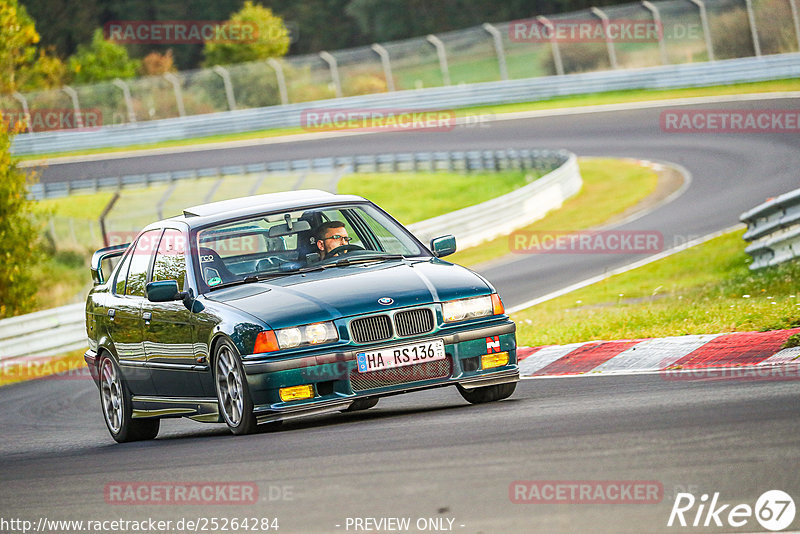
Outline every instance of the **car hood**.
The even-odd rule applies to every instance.
[[[489,293],[493,289],[483,278],[468,269],[437,259],[420,261],[396,260],[328,268],[324,270],[292,275],[214,291],[206,295],[210,300],[222,302],[256,317],[274,329],[411,306],[443,301]],[[389,305],[380,304],[378,300],[387,297],[393,300]]]

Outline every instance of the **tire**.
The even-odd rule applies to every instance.
[[[106,425],[113,439],[119,443],[154,439],[158,434],[160,427],[160,419],[133,419],[131,394],[116,362],[110,355],[104,354],[99,363],[100,391],[101,406]]]
[[[506,383],[481,387],[468,390],[464,388],[459,384],[457,387],[459,392],[464,399],[470,403],[477,404],[492,402],[505,399],[511,396],[515,391],[517,382]]]
[[[215,349],[214,364],[214,374],[219,410],[225,422],[233,434],[242,435],[254,433],[257,428],[257,421],[253,411],[253,403],[250,394],[240,358],[236,349],[230,341],[226,339],[220,342]]]
[[[356,400],[346,409],[341,411],[344,413],[360,411],[370,409],[378,404],[379,398],[377,397],[369,397],[367,398],[361,398]]]

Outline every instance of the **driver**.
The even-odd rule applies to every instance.
[[[328,253],[338,247],[349,244],[352,238],[349,237],[343,222],[339,221],[329,221],[320,225],[315,232],[316,243],[320,253],[320,259],[324,259]],[[337,252],[334,256],[338,256]]]

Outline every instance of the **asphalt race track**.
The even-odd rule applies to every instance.
[[[667,380],[659,374],[535,379],[522,381],[509,401],[471,407],[451,388],[387,398],[367,412],[325,416],[288,423],[277,431],[235,438],[224,427],[179,420],[164,420],[158,440],[146,443],[115,445],[104,427],[96,387],[87,379],[47,379],[0,388],[0,498],[2,519],[84,520],[278,517],[281,532],[355,532],[353,519],[410,518],[414,533],[419,519],[432,531],[475,533],[540,532],[758,532],[766,530],[752,517],[739,529],[726,524],[729,509],[738,504],[754,505],[766,490],[784,490],[800,504],[800,387],[797,380]],[[53,166],[44,173],[44,180],[53,180],[327,155],[416,150],[527,147],[567,148],[581,155],[625,156],[679,163],[692,173],[691,186],[681,197],[622,228],[662,231],[667,245],[731,226],[742,212],[769,197],[799,187],[800,141],[795,134],[666,134],[659,131],[659,109],[494,122],[483,128],[459,128],[449,133],[404,133],[356,136],[321,141]],[[526,256],[484,271],[511,306],[630,261],[630,256]],[[652,481],[664,488],[657,502],[649,504],[514,504],[509,491],[516,481]],[[130,482],[175,483],[198,482],[256,484],[259,495],[256,504],[166,505],[120,503],[106,496],[106,485]],[[730,506],[720,517],[723,527],[666,527],[677,492],[690,492],[699,502],[703,494]],[[793,100],[697,107],[789,109],[797,105]],[[696,504],[685,516],[690,525],[699,509]]]

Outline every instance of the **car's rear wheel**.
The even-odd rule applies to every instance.
[[[223,340],[216,346],[214,372],[219,409],[227,425],[234,434],[240,435],[254,433],[257,428],[257,422],[253,410],[253,405],[238,352],[230,341]]]
[[[152,439],[157,436],[160,426],[160,420],[156,418],[152,419],[133,419],[131,394],[115,360],[110,355],[106,354],[100,360],[99,368],[101,404],[106,425],[113,439],[120,443]]]
[[[348,408],[341,412],[352,412],[366,410],[378,405],[379,397],[371,397],[369,398],[363,398],[355,400]]]
[[[516,381],[510,383],[500,384],[469,389],[465,389],[461,385],[457,385],[458,390],[464,399],[473,404],[477,404],[496,401],[508,398],[514,393],[516,386]]]

